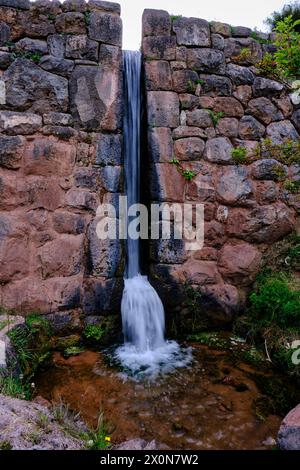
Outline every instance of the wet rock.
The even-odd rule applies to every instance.
[[[241,66],[234,64],[229,64],[226,69],[226,73],[236,85],[250,85],[254,82],[255,76],[251,70],[249,68]]]
[[[9,136],[0,136],[0,166],[10,169],[16,169],[20,168],[22,156],[24,148],[24,140],[19,136],[7,137]]]
[[[68,105],[68,82],[65,78],[46,72],[29,60],[21,58],[22,59],[16,59],[4,73],[2,78],[6,85],[6,105],[12,108],[16,108],[20,111],[30,110],[43,113],[53,111],[67,111]]]
[[[267,128],[267,136],[276,144],[282,144],[284,141],[289,140],[296,141],[299,139],[299,135],[295,128],[291,122],[287,120],[282,121],[269,124]]]
[[[65,54],[66,58],[71,59],[85,59],[98,62],[98,54],[99,46],[97,42],[91,40],[85,35],[72,35],[67,38],[66,43]]]
[[[144,38],[142,45],[143,51],[147,61],[147,59],[156,60],[154,59],[163,60],[175,60],[176,42],[175,37],[171,36],[150,36]]]
[[[186,113],[187,119],[187,125],[190,126],[205,128],[212,126],[212,121],[211,116],[208,110],[200,109],[196,109],[198,110],[189,111]]]
[[[68,13],[63,13],[57,16],[55,23],[55,26],[58,33],[71,34],[86,34],[86,26],[85,19],[83,14],[79,12],[66,12]]]
[[[151,259],[156,262],[161,263],[174,264],[179,263],[183,263],[187,259],[187,255],[185,249],[185,242],[181,239],[176,239],[172,237],[168,239],[151,240]]]
[[[123,161],[122,158],[122,136],[119,134],[98,134],[96,142],[96,157],[95,164],[102,166],[111,165],[121,165]]]
[[[238,136],[238,132],[239,122],[236,118],[222,118],[218,121],[217,126],[217,131],[219,135],[231,138],[233,137],[237,137]]]
[[[211,74],[210,75],[202,74],[201,73],[200,78],[203,82],[201,86],[204,92],[213,96],[230,96],[232,91],[232,83],[229,78]]]
[[[238,244],[227,244],[221,249],[218,266],[221,273],[224,279],[236,285],[249,285],[254,279],[260,269],[262,256],[256,247],[248,243],[240,243]]]
[[[224,116],[233,117],[237,117],[239,118],[243,116],[244,112],[243,108],[239,101],[232,97],[217,97],[214,101],[214,105],[213,109],[215,113],[217,113],[222,112]]]
[[[218,50],[206,48],[201,49],[193,48],[188,50],[187,55],[187,63],[189,68],[195,70],[199,72],[210,73],[225,74],[225,57],[223,52]]]
[[[256,77],[253,86],[253,93],[255,97],[266,96],[276,96],[281,93],[284,89],[284,85],[272,80],[260,77]]]
[[[179,101],[177,93],[164,91],[160,92],[154,91],[148,92],[148,122],[149,126],[162,127],[169,127],[173,128],[178,127],[179,123]]]
[[[205,154],[205,158],[209,161],[213,163],[222,163],[224,164],[232,162],[231,151],[233,147],[229,139],[224,137],[217,137],[208,140],[206,144]]]
[[[97,315],[98,321],[99,324],[99,312],[109,314],[119,312],[122,296],[124,285],[123,278],[116,278],[103,280],[89,277],[84,280],[83,289],[82,307],[85,315]]]
[[[203,153],[205,148],[205,142],[199,138],[195,137],[189,137],[191,138],[180,139],[176,140],[174,146],[174,150],[176,158],[180,160],[199,160]]]
[[[299,405],[292,410],[291,410],[283,420],[280,427],[278,434],[277,441],[280,449],[285,450],[300,450],[300,405]]]
[[[145,9],[143,13],[142,22],[142,35],[143,37],[147,36],[166,35],[170,34],[171,30],[171,20],[170,16],[167,11],[161,10]]]
[[[246,202],[252,193],[252,186],[251,182],[248,178],[248,171],[246,167],[238,166],[231,166],[227,167],[223,167],[220,178],[217,183],[216,190],[217,195],[220,202],[229,205],[241,205]]]
[[[66,422],[62,425],[58,423],[49,408],[36,403],[0,395],[0,421],[1,441],[8,442],[12,450],[75,450],[84,449],[84,443],[78,439],[72,437],[67,433],[65,428]],[[84,424],[78,419],[73,425],[78,428],[78,435],[82,432],[86,432],[87,430]],[[47,432],[39,432],[41,420],[42,416],[47,428]],[[35,435],[34,441],[29,437]]]
[[[107,13],[96,12],[91,12],[90,19],[88,28],[89,32],[89,38],[98,41],[117,46],[121,46],[122,40],[122,22],[119,16],[114,15]]]
[[[0,131],[4,132],[10,135],[27,134],[33,134],[41,128],[42,124],[42,119],[39,115],[31,113],[19,113],[11,111],[0,111]]]
[[[90,130],[96,130],[101,129],[111,131],[121,128],[122,122],[122,95],[119,70],[110,67],[76,66],[70,78],[70,91],[71,111],[75,121],[80,125]]]
[[[265,132],[265,127],[258,121],[252,116],[243,116],[239,124],[239,135],[241,139],[250,140],[259,140],[264,136]]]
[[[277,121],[283,119],[283,115],[269,99],[262,97],[254,99],[248,102],[248,108],[246,109],[246,113],[251,114],[266,125],[270,124],[273,121]]]
[[[177,40],[177,44],[181,45],[190,46],[195,46],[208,47],[211,45],[210,36],[210,32],[209,23],[203,19],[193,18],[182,18],[181,17],[173,21],[173,31],[175,32]]]
[[[279,168],[283,173],[286,172],[286,168],[280,163],[274,159],[262,159],[255,162],[251,165],[252,169],[252,175],[255,179],[262,180],[272,180],[277,181],[278,177],[278,173],[277,169]]]
[[[173,86],[172,81],[172,76],[170,67],[169,62],[165,61],[155,61],[145,62],[145,66],[146,86],[147,90],[159,91],[160,90],[169,91],[167,90],[173,91],[177,90],[172,90]],[[185,87],[186,89],[186,82]]]
[[[173,156],[173,143],[171,130],[168,128],[161,128],[153,128],[148,130],[148,143],[151,156],[151,160],[154,162],[170,162]]]

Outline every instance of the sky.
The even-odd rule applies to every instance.
[[[284,4],[289,3],[289,1],[275,0],[252,0],[250,1],[240,0],[150,0],[113,0],[121,4],[123,24],[123,49],[135,50],[139,49],[141,40],[141,22],[142,12],[146,8],[167,10],[170,14],[202,18],[212,22],[214,20],[228,23],[234,26],[247,26],[252,28],[257,27],[257,30],[266,31],[266,27],[263,23],[264,19],[270,15],[274,10],[281,10]]]

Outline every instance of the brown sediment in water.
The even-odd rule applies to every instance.
[[[102,354],[97,352],[88,351],[65,360],[59,352],[53,355],[53,366],[37,378],[37,393],[54,402],[63,401],[69,404],[71,409],[79,413],[90,426],[96,426],[99,410],[103,411],[109,426],[113,443],[139,437],[148,440],[154,439],[174,450],[219,449],[263,449],[267,448],[263,442],[270,437],[276,438],[282,416],[269,415],[263,420],[256,416],[254,402],[261,396],[253,377],[259,373],[255,368],[238,361],[233,361],[228,351],[213,350],[207,347],[194,344],[193,356],[194,360],[191,366],[176,371],[154,382],[136,382],[122,377],[117,370],[107,365]],[[272,372],[263,372],[267,375]]]

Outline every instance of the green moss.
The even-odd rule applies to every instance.
[[[172,22],[173,22],[183,17],[181,16],[183,15],[172,15],[171,13],[170,18]]]
[[[219,120],[225,116],[225,113],[223,112],[214,113],[212,110],[206,110],[208,111],[211,118],[214,126],[218,126],[217,125],[219,121]]]
[[[285,189],[290,193],[295,194],[299,193],[300,187],[300,181],[298,180],[299,181],[286,180],[284,183],[284,189]]]
[[[71,335],[64,337],[58,338],[55,343],[55,349],[60,350],[64,350],[71,347],[75,347],[79,344],[81,339],[79,335],[73,334],[75,335]]]
[[[233,160],[235,164],[243,164],[247,162],[247,149],[244,147],[236,147],[238,148],[233,148],[231,151],[231,155]]]
[[[116,316],[109,316],[101,319],[100,324],[86,326],[83,332],[83,337],[86,342],[90,344],[98,346],[101,345],[105,345],[109,344],[112,340],[116,333]]]
[[[70,346],[64,350],[63,355],[66,358],[70,358],[68,357],[76,356],[80,354],[86,350],[82,347],[78,346]]]

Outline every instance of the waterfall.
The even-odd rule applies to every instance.
[[[183,356],[182,351],[176,341],[165,341],[164,337],[165,325],[165,318],[163,305],[157,293],[148,281],[147,276],[140,275],[140,246],[139,239],[133,239],[128,236],[126,249],[127,253],[127,261],[125,273],[125,283],[121,305],[123,331],[125,343],[116,350],[116,356],[127,370],[137,376],[141,375],[156,376],[159,372],[171,370],[175,367],[182,366],[187,363],[187,355]],[[141,53],[136,51],[123,51],[124,86],[124,150],[125,184],[128,208],[135,204],[140,202],[140,166],[141,161],[140,148],[141,113]],[[131,220],[131,217],[127,217],[127,230]]]

